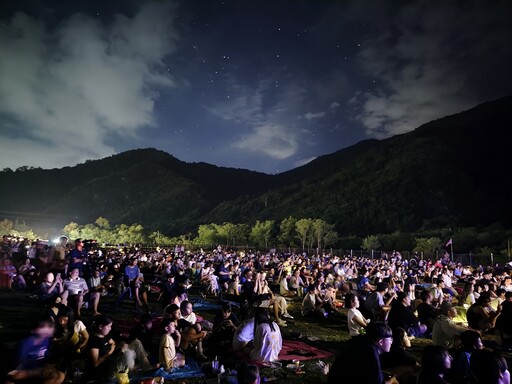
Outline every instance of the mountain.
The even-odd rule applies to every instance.
[[[509,153],[511,96],[483,104],[467,111],[430,122],[409,133],[382,140],[367,140],[334,153],[320,157],[306,165],[278,175],[270,175],[241,169],[225,168],[203,163],[185,163],[164,152],[153,149],[132,150],[100,160],[90,161],[76,166],[50,170],[34,169],[12,172],[0,171],[0,205],[8,218],[22,215],[27,219],[52,221],[53,226],[62,226],[68,222],[91,223],[99,216],[107,217],[112,224],[137,222],[149,228],[177,234],[196,229],[199,224],[214,222],[252,222],[257,219],[280,219],[290,216],[320,218],[335,224],[339,234],[387,233],[397,230],[410,231],[447,226],[476,226],[499,222],[508,227],[512,222],[512,215],[507,179],[512,168]]]

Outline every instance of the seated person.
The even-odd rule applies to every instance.
[[[184,355],[176,351],[176,345],[179,345],[181,341],[181,336],[179,332],[176,328],[175,322],[172,319],[168,318],[163,320],[162,325],[164,332],[161,338],[159,348],[159,361],[161,366],[166,370],[170,370],[176,367],[183,367],[185,364],[185,359]]]
[[[280,285],[280,290],[279,292],[282,296],[287,297],[291,297],[296,295],[298,293],[289,289],[288,282],[288,278],[289,280],[291,276],[288,272],[284,272],[285,274],[281,279],[279,283]]]
[[[366,335],[352,338],[344,345],[344,350],[337,356],[333,363],[329,372],[328,380],[328,384],[337,384],[341,382],[354,383],[368,383],[383,384],[385,381],[385,373],[381,370],[380,355],[386,352],[389,352],[392,344],[392,331],[384,322],[371,322],[366,329]]]
[[[498,352],[483,349],[474,352],[471,357],[470,366],[477,384],[510,384],[510,373],[508,369],[508,365],[504,357]]]
[[[440,309],[434,307],[432,303],[433,297],[429,290],[423,290],[420,295],[421,302],[417,307],[418,318],[421,323],[427,325],[427,333],[432,333],[433,326],[435,320],[441,313]]]
[[[210,344],[214,347],[218,348],[222,348],[226,346],[231,346],[232,341],[234,335],[237,328],[240,324],[238,318],[232,309],[231,303],[227,302],[223,302],[221,311],[217,313],[214,319],[213,324],[212,333],[210,339]]]
[[[441,306],[441,314],[436,319],[434,323],[432,335],[432,340],[434,345],[442,346],[449,349],[454,347],[457,339],[465,331],[469,329],[464,326],[456,324],[453,320],[457,315],[457,309],[452,306],[450,302],[446,301]]]
[[[63,281],[59,273],[55,276],[52,272],[49,272],[44,275],[43,281],[39,284],[37,292],[38,296],[38,300],[44,305],[48,305],[55,302],[55,299],[61,295],[64,290],[63,285]]]
[[[348,308],[347,315],[347,323],[350,335],[353,337],[361,334],[363,329],[369,324],[370,320],[364,318],[364,317],[359,310],[359,301],[358,296],[352,293],[348,293],[345,297],[345,308]]]
[[[389,284],[382,282],[378,282],[376,288],[376,290],[369,295],[366,299],[364,304],[365,310],[373,321],[385,321],[387,318],[390,304],[396,296],[396,292],[394,290],[388,294]]]
[[[264,301],[268,300],[268,307],[273,307],[273,311],[274,317],[276,321],[281,327],[287,327],[286,321],[280,319],[280,315],[286,318],[294,319],[289,313],[288,315],[287,306],[288,306],[285,298],[281,296],[274,295],[270,288],[266,279],[266,273],[262,272],[261,273],[257,273],[255,282],[254,291],[259,301]]]
[[[172,319],[177,324],[176,328],[179,332],[181,336],[181,340],[179,346],[185,353],[190,348],[195,351],[196,356],[200,359],[204,359],[206,358],[203,352],[203,347],[202,343],[207,335],[207,332],[201,330],[201,326],[196,321],[196,317],[192,310],[192,304],[187,299],[181,303],[181,308],[174,304],[169,305],[166,311],[168,315],[164,316]]]
[[[252,364],[241,364],[236,368],[237,374],[237,384],[260,384],[260,379],[259,370],[257,366]]]
[[[41,382],[47,384],[59,384],[63,382],[65,378],[64,373],[57,370],[54,365],[50,363],[49,348],[54,332],[54,321],[50,318],[43,318],[38,320],[29,337],[21,342],[19,351],[17,367],[8,373],[6,384],[15,383],[28,383]]]
[[[270,319],[268,312],[265,308],[257,308],[255,313],[254,347],[250,354],[250,359],[257,361],[270,362],[279,360],[277,359],[282,347],[282,336],[278,325]]]
[[[497,332],[496,333],[496,342],[501,345],[507,347],[512,346],[512,291],[505,292],[505,300],[502,304],[502,308],[501,315],[497,319],[495,328]]]
[[[389,325],[392,329],[403,328],[412,336],[419,337],[425,333],[427,329],[426,325],[420,323],[417,317],[415,316],[410,307],[411,303],[408,293],[404,292],[398,292],[397,297],[389,313],[388,320]]]
[[[318,292],[317,286],[314,284],[310,284],[307,293],[302,301],[301,312],[304,317],[308,317],[312,319],[323,319],[328,316],[328,314],[323,307],[323,302],[319,301],[317,296]]]
[[[402,328],[398,328],[393,331],[393,343],[389,352],[382,353],[380,356],[381,366],[383,370],[391,372],[395,375],[399,383],[406,383],[412,380],[420,366],[415,357],[406,350],[411,347],[410,339],[406,331]]]
[[[153,321],[150,315],[145,314],[141,316],[138,324],[130,331],[129,340],[129,348],[135,352],[135,366],[143,370],[148,370],[153,368],[148,359],[149,354],[152,348],[153,342],[153,334],[152,330],[153,326]]]
[[[72,309],[63,305],[57,315],[54,337],[54,343],[53,347],[59,352],[65,361],[69,361],[73,357],[78,358],[84,350],[89,340],[89,334],[84,324],[81,320],[75,319]]]
[[[81,308],[84,303],[84,299],[89,290],[87,284],[85,280],[79,276],[80,271],[77,267],[71,270],[68,279],[64,280],[63,287],[64,285],[64,290],[61,295],[62,299],[62,304],[71,306],[78,319],[81,315]]]
[[[460,347],[452,350],[453,360],[451,369],[450,369],[448,378],[450,382],[454,384],[459,383],[465,383],[473,376],[470,367],[470,360],[471,356],[474,351],[482,349],[483,345],[480,333],[477,331],[469,329],[463,332],[460,336]]]
[[[255,329],[254,321],[254,317],[249,319],[240,324],[237,328],[233,336],[232,345],[234,351],[243,351],[248,354],[253,347],[254,333],[254,327]]]
[[[114,378],[116,373],[116,365],[113,357],[112,356],[116,350],[116,343],[110,335],[113,323],[111,319],[103,315],[96,317],[92,327],[92,334],[87,345],[86,358],[86,366],[85,379],[90,380],[102,380],[106,378]]]
[[[422,368],[417,377],[417,384],[449,384],[444,378],[445,375],[451,367],[452,359],[447,349],[439,346],[429,345],[424,348],[422,355],[421,364]]]
[[[480,294],[480,295],[474,304],[468,308],[466,315],[469,327],[473,329],[485,332],[495,327],[498,316],[500,316],[502,307],[500,304],[495,312],[490,306],[491,302],[491,296],[489,292],[485,291]]]

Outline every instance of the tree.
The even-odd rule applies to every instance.
[[[217,226],[213,224],[204,224],[199,226],[198,231],[198,235],[193,241],[196,246],[201,247],[213,247],[217,243],[218,239],[218,235]]]
[[[81,235],[80,228],[78,224],[74,222],[70,222],[63,228],[62,232],[70,239],[76,239],[81,237]]]
[[[258,219],[255,224],[251,229],[251,238],[256,244],[260,246],[264,245],[265,249],[268,249],[268,244],[271,237],[274,224],[274,220],[268,220],[261,222]]]
[[[104,229],[108,229],[110,228],[110,224],[108,220],[107,219],[102,217],[98,217],[95,222],[96,225],[100,228]]]
[[[419,237],[421,238],[416,238],[416,244],[413,250],[415,252],[417,252],[423,254],[432,255],[438,251],[441,247],[442,244],[440,239],[437,237],[433,237],[427,238]]]
[[[378,237],[374,235],[370,235],[370,236],[365,237],[362,242],[361,248],[366,251],[377,250],[381,247]]]
[[[295,230],[299,239],[301,243],[303,251],[306,247],[306,242],[310,236],[312,225],[312,219],[301,219],[297,221],[295,226]]]
[[[290,217],[283,219],[280,224],[280,231],[278,236],[278,240],[281,244],[286,246],[291,247],[295,246],[296,234],[296,230],[295,226],[296,226],[297,219],[291,216]]]
[[[317,253],[320,249],[324,249],[326,245],[326,240],[329,240],[331,242],[338,236],[334,231],[334,226],[320,219],[317,219],[312,222],[311,227],[313,236],[317,243]]]
[[[1,221],[0,222],[0,234],[4,235],[5,234],[10,234],[13,229],[13,222],[9,220],[5,219]]]

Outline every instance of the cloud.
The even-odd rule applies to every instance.
[[[308,112],[306,113],[300,117],[310,121],[316,119],[322,118],[325,117],[326,113],[325,112],[311,113],[313,112]]]
[[[287,131],[285,126],[274,124],[268,124],[254,127],[250,135],[245,139],[235,144],[235,147],[246,150],[263,153],[277,160],[283,160],[288,158],[296,153],[299,147],[299,144],[296,136],[293,132]]]
[[[154,125],[154,104],[159,95],[153,89],[172,87],[175,83],[163,66],[163,58],[173,52],[178,37],[170,23],[173,8],[169,2],[146,2],[132,18],[118,14],[109,25],[82,14],[76,14],[61,22],[56,29],[50,29],[27,14],[17,12],[11,20],[0,24],[0,105],[2,154],[1,159],[4,166],[17,166],[21,164],[49,167],[76,164],[85,160],[107,156],[115,152],[113,141],[118,137],[136,136],[140,128]]]
[[[393,23],[393,29],[387,29],[376,37],[369,34],[362,44],[362,48],[358,55],[358,60],[369,77],[375,80],[375,87],[369,91],[356,93],[350,102],[356,112],[355,119],[362,123],[368,136],[382,138],[410,131],[431,120],[466,109],[486,100],[485,95],[478,89],[485,60],[495,63],[506,61],[510,64],[510,56],[498,41],[510,33],[510,27],[505,15],[510,13],[501,8],[506,2],[500,2],[497,9],[481,6],[476,3],[445,3],[432,7],[430,2],[418,1],[411,6],[401,8]],[[492,74],[492,69],[484,74],[493,82],[499,83],[499,75]]]
[[[299,167],[305,165],[309,163],[317,158],[317,156],[313,156],[308,158],[300,159],[299,160],[295,162],[294,167]]]
[[[228,81],[231,92],[230,99],[206,108],[213,114],[225,120],[235,122],[238,130],[237,135],[239,139],[232,144],[232,148],[264,155],[275,160],[284,160],[296,154],[303,142],[303,137],[308,134],[306,130],[296,125],[296,118],[304,100],[305,89],[295,83],[285,84],[278,90],[272,88],[274,82],[272,77],[262,80],[253,88],[248,85],[237,83],[231,74]]]

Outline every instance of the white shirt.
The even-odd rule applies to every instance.
[[[260,324],[257,328],[254,337],[254,347],[250,354],[250,359],[258,361],[264,361],[268,362],[277,361],[280,352],[282,348],[282,338],[279,326],[274,321],[273,324],[274,332],[269,324],[267,323]]]
[[[358,318],[364,319],[364,317],[360,311],[356,308],[350,308],[347,313],[347,319],[349,332],[351,336],[358,336],[363,328],[362,326],[358,324],[354,321],[354,317],[360,317]]]

